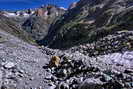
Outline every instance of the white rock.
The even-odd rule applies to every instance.
[[[121,59],[122,61],[122,55],[119,53],[115,53],[110,56],[110,60],[115,63],[119,63],[120,61]]]
[[[9,62],[5,64],[4,67],[9,69],[15,67],[15,64],[13,62]]]
[[[16,17],[16,15],[17,14],[13,13],[6,12],[4,15],[4,16],[9,17]]]
[[[129,60],[133,60],[133,52],[125,52],[123,56],[124,59]]]
[[[67,10],[66,8],[62,7],[60,7],[60,9]]]

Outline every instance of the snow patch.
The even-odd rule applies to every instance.
[[[4,16],[9,17],[14,17],[18,16],[14,13],[9,13],[7,12],[3,14]]]
[[[18,13],[6,12],[5,11],[3,15],[7,17],[20,17],[18,16],[24,17],[28,17],[35,12],[30,13],[32,14],[18,12]]]
[[[60,7],[60,9],[67,10],[66,8],[62,7]]]

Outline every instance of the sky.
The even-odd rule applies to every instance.
[[[73,2],[78,1],[80,0],[0,0],[0,10],[21,10],[31,8],[36,8],[42,6],[40,5],[52,4],[63,7],[68,8],[68,6]]]

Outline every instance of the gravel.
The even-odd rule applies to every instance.
[[[40,48],[37,47],[24,42],[13,36],[4,32],[0,31],[0,35],[4,37],[8,37],[8,39],[6,42],[0,43],[0,85],[1,89],[132,89],[133,87],[133,69],[132,71],[133,65],[132,66],[133,60],[133,55],[132,57],[133,51],[129,50],[121,52],[113,52],[113,53],[94,56],[90,56],[86,53],[84,53],[87,46],[88,45],[82,45],[80,49],[80,47],[74,47],[68,50],[66,50],[50,49],[46,47]],[[58,60],[58,66],[51,66],[49,65],[51,61],[53,56],[57,56],[55,57],[61,60]]]

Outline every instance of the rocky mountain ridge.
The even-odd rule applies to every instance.
[[[51,26],[52,23],[56,22],[57,17],[58,18],[65,13],[65,10],[61,8],[55,6],[49,5],[47,6],[45,6],[40,8],[35,11],[36,12],[22,24],[22,28],[30,34],[36,41],[40,41],[41,40],[47,35],[48,31]]]
[[[124,0],[126,1],[120,0],[82,0],[77,3],[77,7],[74,8],[68,11],[63,15],[61,19],[56,22],[50,30],[51,34],[50,32],[45,39],[40,42],[41,43],[45,45],[49,45],[49,47],[56,48],[68,48],[73,47],[73,46],[82,44],[90,42],[88,43],[90,43],[99,39],[115,32],[125,30],[129,30],[129,32],[132,28],[132,6],[131,6],[133,2],[129,0]]]
[[[8,18],[2,15],[0,15],[0,28],[1,30],[13,35],[21,39],[26,42],[33,44],[37,44],[34,42],[34,38],[33,40],[31,36],[28,36],[30,35],[26,33],[28,32],[26,32],[19,27],[16,23],[16,22],[11,19]]]
[[[26,32],[36,41],[42,40],[47,34],[48,32],[48,28],[49,30],[50,26],[56,19],[57,18],[64,14],[66,10],[65,8],[59,7],[52,5],[48,5],[44,6],[39,7],[41,8],[31,9],[19,11],[2,11],[0,12],[2,16],[6,16],[5,17],[10,19],[15,22],[15,23],[18,27]]]
[[[12,11],[5,11],[7,10],[0,11],[0,13],[7,17],[28,17],[34,14],[38,16],[39,16],[39,10],[42,8],[55,7],[62,10],[68,10],[62,7],[58,7],[54,5],[41,5],[43,6],[33,9],[22,10]],[[46,15],[44,10],[43,12],[42,10],[43,14],[41,15]],[[47,11],[46,10],[46,12],[47,12]]]

